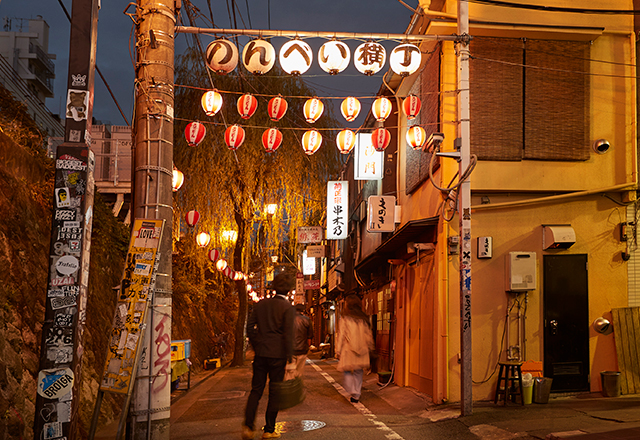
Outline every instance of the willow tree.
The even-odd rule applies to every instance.
[[[216,247],[234,270],[248,273],[251,260],[261,255],[261,249],[268,248],[279,254],[280,261],[296,262],[296,229],[300,226],[322,225],[325,206],[326,182],[337,170],[339,162],[333,132],[326,127],[337,127],[329,111],[312,126],[305,121],[302,111],[303,101],[316,94],[300,80],[274,69],[267,75],[259,77],[238,69],[227,76],[219,76],[207,71],[201,55],[196,50],[188,50],[176,63],[174,158],[175,166],[185,174],[185,184],[175,196],[176,218],[183,219],[186,212],[195,208],[202,215],[197,230],[209,232],[212,238],[209,248]],[[248,307],[248,299],[245,280],[227,281],[228,288],[235,288],[238,295],[238,310],[235,328],[235,347],[232,365],[242,365],[244,360],[244,332]],[[223,106],[219,113],[211,117],[206,116],[200,104],[203,92],[215,88],[223,95]],[[305,155],[300,142],[304,131],[311,128],[320,129],[324,139],[322,147],[313,156]],[[204,141],[196,147],[188,147],[184,135],[185,126],[195,119],[204,124],[207,131]],[[237,99],[245,92],[252,93],[258,100],[257,112],[248,120],[241,119],[236,106]],[[289,108],[284,118],[275,123],[267,115],[267,101],[280,93],[288,102]],[[224,142],[225,127],[238,123],[246,132],[245,142],[235,151],[230,150]],[[270,127],[277,127],[283,134],[283,144],[273,153],[266,153],[261,141],[262,133]],[[277,204],[278,208],[274,215],[265,216],[264,209],[268,204]],[[224,231],[235,231],[235,241],[225,239]],[[175,225],[183,230],[185,225]]]

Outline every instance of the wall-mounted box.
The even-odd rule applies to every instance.
[[[518,292],[534,290],[537,288],[536,263],[536,252],[509,252],[506,256],[506,291]]]
[[[492,258],[492,237],[485,236],[483,237],[477,237],[477,258],[481,259],[485,259]]]

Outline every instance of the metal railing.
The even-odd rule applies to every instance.
[[[51,73],[53,76],[55,71],[55,66],[49,57],[47,53],[45,53],[43,49],[36,44],[30,41],[29,46],[29,53],[35,53],[38,60],[40,60],[47,68]]]

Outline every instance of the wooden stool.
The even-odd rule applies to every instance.
[[[515,403],[516,396],[520,395],[521,404],[524,405],[522,377],[521,367],[523,363],[518,361],[509,361],[505,362],[499,362],[500,367],[494,402],[497,403],[500,395],[504,395],[504,405],[506,406],[508,398],[512,398]],[[501,384],[504,380],[504,388],[501,388]],[[518,388],[515,387],[515,382],[518,382]]]

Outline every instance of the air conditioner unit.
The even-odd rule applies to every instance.
[[[509,252],[506,257],[506,291],[517,292],[534,290],[537,288],[536,263],[536,252]]]

